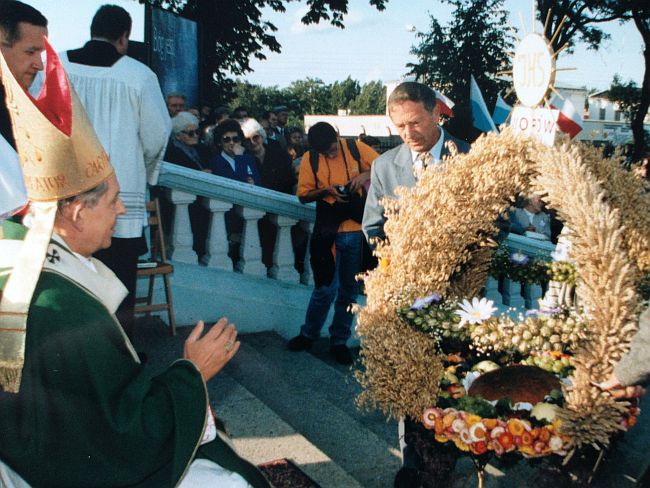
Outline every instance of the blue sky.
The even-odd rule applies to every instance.
[[[245,78],[253,84],[287,86],[291,81],[308,77],[319,78],[328,83],[344,79],[349,75],[363,83],[373,80],[389,81],[398,79],[407,72],[405,64],[416,60],[408,51],[417,41],[415,33],[408,30],[406,26],[414,26],[417,31],[428,30],[430,14],[434,14],[441,24],[445,25],[450,17],[451,8],[439,1],[423,0],[389,0],[386,10],[379,12],[369,5],[368,0],[350,0],[349,13],[345,21],[346,28],[342,30],[326,24],[306,27],[299,22],[306,9],[304,2],[289,3],[284,14],[267,11],[264,16],[278,27],[276,36],[282,47],[282,54],[268,53],[265,61],[252,60],[254,71]],[[605,24],[604,30],[613,35],[611,39],[605,42],[597,53],[578,46],[573,55],[560,54],[558,67],[571,67],[577,70],[559,72],[556,81],[557,85],[603,89],[608,88],[615,73],[619,73],[625,81],[631,79],[641,84],[643,74],[642,39],[632,23],[621,26],[615,23]],[[50,21],[50,39],[56,50],[63,50],[78,47],[87,40],[90,22],[98,6],[109,1],[122,6],[130,12],[134,20],[133,40],[143,40],[144,7],[134,0],[25,0],[41,11]],[[541,31],[542,25],[532,26],[532,0],[506,0],[505,5],[510,14],[510,22],[521,34],[523,25],[527,31]]]

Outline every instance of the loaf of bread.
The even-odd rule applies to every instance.
[[[552,390],[561,388],[560,381],[555,375],[536,366],[513,365],[505,367],[483,374],[473,382],[469,390],[468,394],[472,396],[480,396],[484,399],[490,401],[508,398],[514,403],[527,402],[534,405],[544,399]]]

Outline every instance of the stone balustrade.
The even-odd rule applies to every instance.
[[[309,284],[309,255],[305,256],[304,272],[300,275],[294,267],[294,254],[291,235],[293,228],[300,227],[304,235],[310,236],[315,218],[315,204],[300,204],[297,197],[163,162],[160,174],[159,185],[167,188],[169,198],[175,207],[172,229],[168,229],[170,254],[173,261],[244,273],[248,275],[276,279],[283,282]],[[538,285],[526,285],[505,279],[497,281],[489,277],[485,294],[502,308],[535,308],[544,290]],[[210,213],[209,228],[206,246],[207,252],[200,262],[192,247],[193,240],[187,208],[199,197]],[[511,251],[519,251],[531,257],[549,256],[556,246],[547,241],[541,241],[509,233],[505,242]],[[262,254],[258,229],[258,221],[265,217],[277,228],[272,265],[268,268],[262,262]],[[234,212],[243,222],[239,259],[235,262],[228,256],[229,244],[226,229],[226,216],[227,212]]]
[[[209,267],[235,271],[257,276],[264,276],[289,282],[309,284],[309,265],[300,275],[294,267],[294,254],[291,235],[293,227],[299,227],[307,237],[315,219],[315,204],[301,204],[296,196],[289,195],[214,175],[185,168],[169,163],[162,163],[158,186],[166,187],[169,199],[175,207],[172,229],[168,229],[170,253],[172,260],[190,264],[201,264]],[[188,212],[189,205],[195,202],[198,197],[204,197],[200,200],[211,215],[206,246],[207,252],[202,258],[200,263],[192,245],[193,239]],[[257,222],[266,216],[276,229],[276,235],[272,265],[267,268],[263,263]],[[226,214],[230,211],[244,223],[239,241],[239,256],[234,263],[229,256],[229,243],[226,231]]]

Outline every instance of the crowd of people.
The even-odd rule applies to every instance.
[[[163,198],[165,191],[155,185],[161,161],[299,197],[301,203],[316,202],[316,220],[311,238],[298,226],[291,231],[298,272],[304,269],[307,243],[315,282],[304,321],[287,348],[294,353],[310,349],[321,332],[332,305],[335,313],[329,327],[330,354],[341,365],[353,363],[348,345],[354,318],[351,308],[360,292],[355,276],[364,268],[363,252],[385,237],[383,198],[394,198],[397,186],[415,186],[422,171],[441,162],[452,145],[461,153],[469,151],[470,145],[453,137],[439,124],[440,108],[434,91],[419,82],[403,82],[389,95],[388,112],[404,143],[380,155],[380,141],[372,137],[342,138],[328,122],[315,123],[305,135],[303,128],[286,126],[290,110],[285,106],[272,107],[255,120],[244,107],[187,107],[184,93],[162,94],[153,71],[126,55],[132,20],[123,7],[103,5],[94,16],[85,46],[56,55],[46,40],[48,21],[35,8],[16,0],[0,0],[0,42],[2,69],[0,124],[3,164],[16,166],[20,154],[26,184],[13,182],[32,203],[24,220],[15,217],[0,228],[0,336],[0,479],[9,486],[223,486],[232,487],[269,486],[261,473],[232,450],[206,396],[205,385],[238,351],[237,330],[225,317],[208,329],[199,321],[185,343],[183,358],[154,378],[148,377],[132,344],[137,259],[144,251],[145,205],[149,195]],[[620,368],[603,387],[620,396],[640,394],[636,384],[650,379],[649,322],[644,314],[630,354],[621,364],[636,364],[634,374]],[[512,231],[550,239],[552,223],[538,198],[528,196],[511,213]],[[204,256],[210,215],[200,198],[188,208],[197,256]],[[233,210],[225,215],[230,257],[236,270],[244,222]],[[263,263],[271,270],[277,229],[269,218],[258,220]],[[403,445],[404,469],[396,478],[396,486],[411,486],[412,472],[422,461],[408,445]],[[414,419],[402,420],[400,440],[414,427]],[[25,93],[42,85],[47,96],[32,98]],[[173,207],[163,205],[163,223],[170,225]],[[16,209],[5,207],[5,194],[0,194],[0,216]],[[46,50],[48,68],[45,74],[41,55]]]

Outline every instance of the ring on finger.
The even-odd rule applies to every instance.
[[[227,351],[229,352],[232,348],[234,344],[234,342],[232,340],[228,340],[225,344],[225,346],[224,346],[226,350]]]

